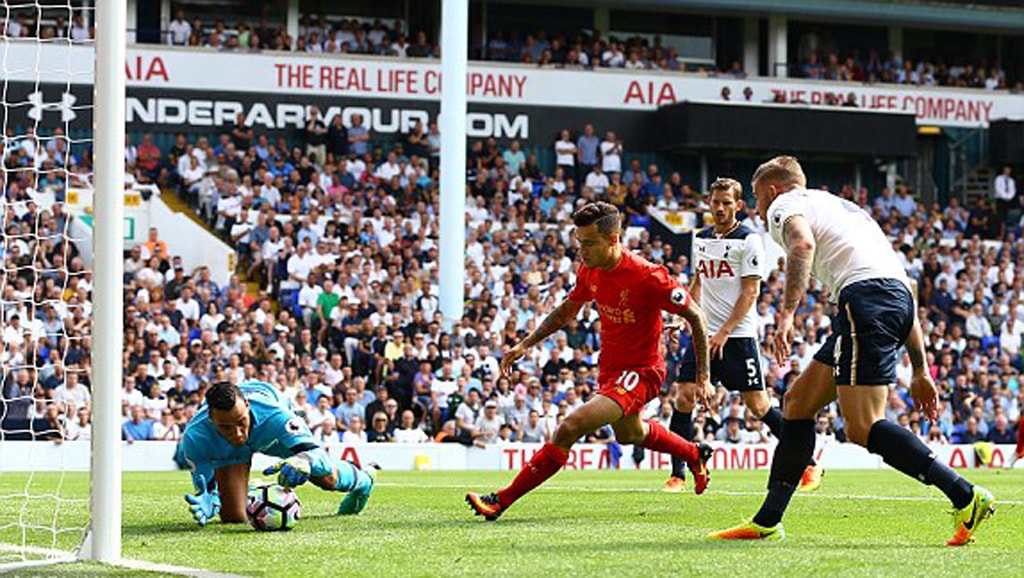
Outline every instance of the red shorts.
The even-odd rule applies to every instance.
[[[648,402],[659,396],[666,374],[665,366],[640,368],[606,371],[600,372],[598,393],[607,397],[618,403],[626,415],[639,413]]]

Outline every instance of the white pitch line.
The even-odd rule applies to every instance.
[[[821,493],[800,494],[796,495],[814,499],[855,500],[945,502],[945,498],[934,496],[884,496],[862,495],[845,495]],[[662,493],[659,488],[646,487],[636,488],[608,488],[575,486],[554,485],[538,487],[536,491],[546,492],[615,493]],[[473,489],[467,485],[447,484],[416,484],[379,482],[375,486],[403,488],[428,489],[457,489],[468,490]],[[767,492],[741,491],[722,491],[710,489],[708,494],[744,497],[763,497]],[[1000,500],[997,495],[996,505],[1003,505],[1024,506],[1024,500]]]
[[[170,574],[182,576],[188,576],[196,578],[243,578],[239,575],[224,573],[165,564],[161,564],[138,560],[123,560],[116,566],[137,570],[166,574]]]
[[[46,556],[46,559],[17,561],[0,565],[0,574],[17,571],[25,568],[60,564],[73,563],[79,561],[72,552],[22,545],[0,543],[0,552],[14,552],[23,555],[28,554]],[[243,578],[237,575],[206,570],[138,560],[123,559],[114,566],[169,575],[188,576],[196,578]]]

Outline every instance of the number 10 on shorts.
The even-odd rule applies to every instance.
[[[637,371],[623,371],[616,381],[616,385],[628,392],[632,391],[639,384],[640,377]]]

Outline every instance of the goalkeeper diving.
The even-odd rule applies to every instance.
[[[242,523],[246,521],[246,505],[252,456],[260,452],[283,460],[264,470],[263,475],[277,474],[278,483],[286,487],[294,487],[310,482],[327,491],[345,492],[337,513],[341,515],[357,514],[365,508],[375,481],[373,472],[346,461],[335,459],[315,441],[305,421],[290,410],[290,401],[267,383],[249,382],[237,386],[228,382],[219,382],[212,385],[205,395],[205,402],[185,429],[179,449],[191,471],[196,494],[186,494],[185,498],[196,521],[202,526],[219,514],[222,523]]]

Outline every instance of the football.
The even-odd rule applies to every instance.
[[[297,523],[300,517],[301,505],[298,497],[293,490],[280,485],[271,483],[254,485],[249,488],[246,512],[249,522],[258,531],[284,531],[292,529]]]

